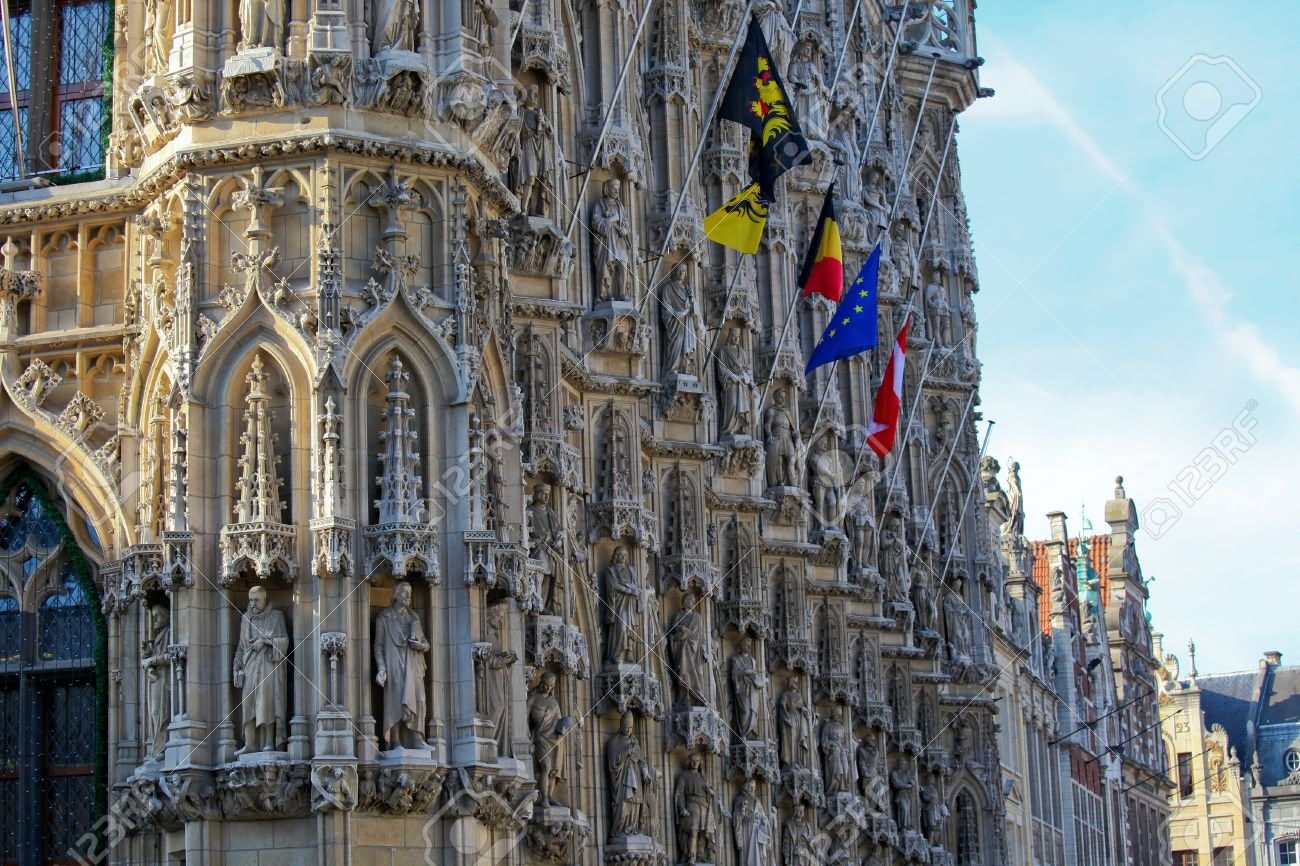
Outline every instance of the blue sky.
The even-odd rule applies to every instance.
[[[1300,596],[1300,553],[1294,543],[1300,474],[1300,318],[1295,261],[1300,166],[1294,158],[1300,85],[1294,73],[1294,42],[1280,4],[1172,3],[1127,4],[1114,10],[1058,1],[1041,3],[984,3],[977,9],[983,85],[998,91],[962,115],[959,148],[981,282],[979,350],[984,366],[983,413],[997,422],[989,449],[1005,466],[1010,455],[1021,461],[1030,536],[1046,537],[1046,511],[1066,510],[1074,533],[1084,507],[1097,532],[1117,473],[1141,510],[1163,508],[1173,521],[1149,510],[1137,547],[1151,586],[1154,624],[1187,667],[1186,642],[1194,637],[1201,672],[1251,669],[1265,650],[1279,649],[1287,662],[1300,663],[1293,622]],[[1163,129],[1156,99],[1163,88],[1167,111]],[[1239,446],[1223,460],[1224,443]]]

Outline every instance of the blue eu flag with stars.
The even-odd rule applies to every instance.
[[[805,373],[809,373],[820,366],[853,356],[875,346],[877,342],[878,281],[881,250],[877,243],[855,279],[846,289],[843,298],[808,360]]]

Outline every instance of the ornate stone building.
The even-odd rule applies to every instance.
[[[1160,748],[1153,641],[1146,612],[1146,592],[1133,542],[1136,512],[1119,481],[1106,509],[1110,534],[1087,534],[1092,525],[1084,518],[1084,533],[1070,537],[1064,512],[1049,512],[1050,539],[1031,543],[1023,536],[1024,514],[1018,462],[1010,461],[1005,492],[998,481],[998,462],[985,457],[981,471],[991,524],[1001,525],[1001,543],[1007,565],[1006,602],[991,634],[1000,673],[997,689],[1000,748],[1007,819],[1008,865],[1051,864],[1055,866],[1162,866],[1169,863],[1168,812],[1157,800],[1166,790],[1164,757]],[[1116,588],[1125,587],[1131,602],[1122,602]]]
[[[1197,672],[1193,646],[1189,648],[1191,670],[1182,676],[1177,656],[1165,655],[1161,698],[1170,722],[1165,724],[1165,744],[1170,756],[1170,801],[1175,823],[1171,834],[1176,866],[1226,863],[1265,866],[1285,866],[1300,859],[1300,716],[1295,709],[1300,691],[1300,666],[1283,665],[1280,651],[1264,652],[1255,670],[1203,675]]]
[[[1255,686],[1255,673],[1207,676],[1207,689],[1202,689],[1196,667],[1195,646],[1188,642],[1190,669],[1183,677],[1177,655],[1164,653],[1157,634],[1156,653],[1162,657],[1160,705],[1162,717],[1162,738],[1170,771],[1170,838],[1175,866],[1252,866],[1255,862],[1274,863],[1283,861],[1256,857],[1270,846],[1257,847],[1251,843],[1258,829],[1251,811],[1247,776],[1238,750],[1250,713],[1230,711],[1226,719],[1220,710],[1250,707],[1241,694]],[[1232,724],[1239,735],[1235,743],[1224,723]],[[1281,835],[1291,835],[1289,826]],[[1268,833],[1257,834],[1267,840]]]
[[[24,180],[0,195],[0,483],[5,584],[0,589],[0,808],[0,861],[33,864],[69,856],[136,864],[355,863],[809,864],[815,861],[976,865],[1006,863],[989,626],[1004,598],[1001,546],[974,494],[979,484],[973,259],[953,138],[957,115],[979,95],[971,2],[703,2],[308,0],[39,2],[11,26],[23,88],[8,103],[29,125],[16,174],[49,168],[63,185]],[[744,259],[702,240],[699,218],[733,194],[746,175],[742,131],[707,121],[749,11],[764,27],[811,137],[815,161],[784,178],[761,251]],[[889,250],[882,271],[879,350],[804,379],[802,360],[831,310],[824,301],[796,301],[795,272],[827,186],[836,177],[847,270],[855,270],[878,239]],[[893,333],[914,313],[905,395],[916,416],[883,466],[861,444]],[[41,84],[97,45],[111,74],[105,92]],[[63,109],[73,97],[99,102],[106,139]],[[101,30],[64,45],[76,8],[90,7]]]

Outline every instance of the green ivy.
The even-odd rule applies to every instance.
[[[44,480],[29,468],[24,467],[14,471],[0,483],[0,503],[5,502],[13,490],[20,485],[25,485],[42,506],[43,511],[58,529],[65,553],[68,557],[80,588],[90,603],[90,612],[95,634],[94,654],[97,733],[95,748],[95,789],[97,814],[106,814],[108,807],[107,765],[108,707],[107,627],[100,602],[100,594],[94,579],[94,569],[82,551],[64,516],[61,502],[57,503],[50,497]]]

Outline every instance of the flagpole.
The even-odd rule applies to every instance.
[[[921,531],[920,537],[924,539],[932,525],[933,516],[957,447],[961,439],[961,433],[974,400],[976,391],[972,388],[952,442],[941,476],[932,498],[925,523]]]
[[[938,172],[916,252],[912,257],[912,270],[913,274],[919,268],[921,251],[928,236],[928,229],[931,223],[939,189],[939,178],[945,169],[955,131],[956,122],[955,117],[949,131],[939,165]],[[935,343],[931,338],[921,378],[918,383],[918,398],[929,373],[929,361]],[[867,446],[865,439],[859,448],[851,478],[856,476]],[[915,296],[915,285],[909,288],[907,304],[904,309],[904,322],[911,311]],[[885,513],[892,493],[893,486],[892,482],[887,493]],[[910,430],[911,419],[910,413],[907,423]]]
[[[569,238],[572,234],[584,201],[595,165],[612,121],[613,116],[623,95],[623,91],[630,68],[637,53],[636,48],[656,0],[648,0],[639,20],[629,49],[613,92],[613,96],[607,109],[598,135],[593,148],[591,159],[583,178],[565,233],[565,238]],[[523,0],[520,21],[522,26],[523,16],[522,9],[526,8],[527,0]]]
[[[982,461],[986,453],[995,421],[989,419],[984,439],[978,456],[977,463]],[[959,532],[973,492],[977,485],[969,484],[963,504],[958,519]],[[951,563],[954,548],[951,544],[942,569],[939,574],[940,583],[946,585],[945,576]]]
[[[934,346],[932,341],[927,350],[925,358],[922,363],[922,376],[916,387],[916,392],[900,437],[902,442],[902,447],[906,447],[907,438],[923,391],[922,386],[928,369]],[[901,451],[895,463],[894,471],[887,488],[887,494],[885,502],[881,510],[881,520],[887,514],[893,491],[897,482],[903,460]],[[849,477],[856,476],[861,457],[867,448],[867,436],[860,447],[853,474]]]
[[[847,52],[860,10],[862,0],[855,0],[854,5],[848,25],[845,32],[845,40],[840,52],[833,79],[837,83]],[[833,87],[831,97],[834,98]],[[901,33],[902,27],[899,28]]]
[[[902,35],[904,20],[899,23],[881,79],[876,102],[863,146],[863,155],[858,164],[859,172],[863,165],[878,123],[888,79],[896,58]],[[785,344],[786,339],[801,296],[796,292],[789,306],[778,340],[775,345],[774,355],[755,414],[760,415],[768,397],[775,368]],[[832,83],[832,94],[838,82],[838,72]]]
[[[743,15],[743,25],[737,35],[719,81],[719,86],[709,112],[701,129],[701,135],[675,201],[665,232],[662,246],[654,262],[650,276],[646,283],[647,289],[652,289],[655,284],[662,262],[672,243],[672,232],[686,197],[686,192],[700,160],[708,138],[709,131],[727,91],[730,79],[749,28],[752,24],[752,11],[754,0],[748,0]]]

